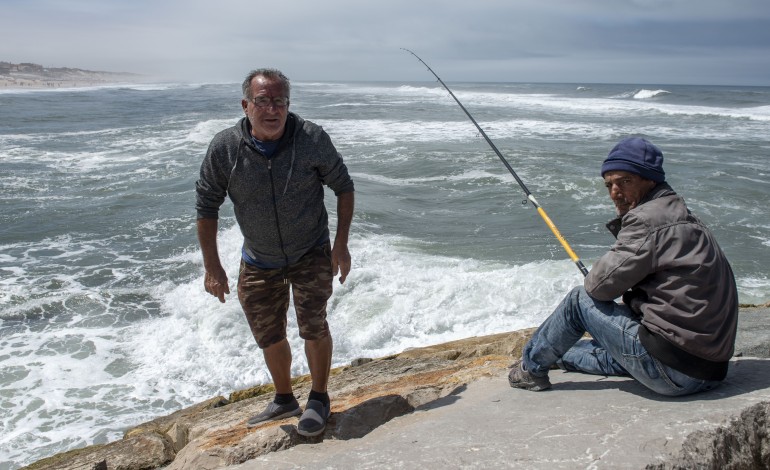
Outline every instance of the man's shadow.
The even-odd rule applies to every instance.
[[[318,436],[306,438],[298,435],[294,426],[290,425],[281,425],[281,429],[293,436],[297,443],[318,443],[329,438],[340,440],[358,439],[365,436],[378,427],[395,418],[419,411],[425,411],[451,405],[460,399],[460,395],[468,388],[462,383],[445,395],[415,407],[410,404],[408,398],[397,394],[378,396],[365,401],[345,410],[332,413],[328,420],[325,432]]]
[[[614,377],[610,380],[604,380],[608,377],[596,376],[598,380],[573,382],[569,380],[569,374],[579,374],[579,372],[565,372],[565,380],[559,383],[555,387],[557,391],[580,390],[595,391],[615,388],[621,391],[637,395],[654,400],[669,402],[718,400],[737,396],[762,390],[767,390],[770,398],[770,359],[752,358],[735,358],[730,361],[727,377],[716,389],[708,391],[680,397],[670,397],[661,395],[649,390],[631,377],[621,378]]]

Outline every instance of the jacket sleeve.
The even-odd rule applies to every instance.
[[[640,282],[652,272],[654,264],[654,243],[648,226],[645,222],[633,213],[628,213],[623,219],[623,226],[618,234],[615,244],[594,264],[584,282],[584,286],[588,294],[594,299],[604,301],[611,301],[621,296]]]
[[[354,185],[342,158],[336,149],[327,133],[322,131],[319,139],[319,143],[318,147],[322,156],[318,168],[319,173],[323,183],[333,190],[336,196],[342,193],[354,192]]]
[[[219,139],[215,137],[210,144],[200,169],[200,175],[196,185],[196,210],[198,219],[214,219],[218,218],[219,208],[223,203],[227,194],[228,183],[230,172],[223,163],[227,161],[225,156],[226,152],[217,151]]]

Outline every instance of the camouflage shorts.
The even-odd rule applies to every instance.
[[[286,338],[287,318],[290,297],[289,292],[290,286],[294,297],[294,304],[300,337],[306,340],[321,339],[329,335],[326,306],[332,292],[332,274],[330,244],[326,243],[312,249],[295,263],[285,268],[263,269],[241,262],[238,284],[238,296],[252,333],[259,347],[263,349],[277,343]]]

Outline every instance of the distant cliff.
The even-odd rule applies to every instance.
[[[39,88],[89,86],[104,84],[134,82],[141,81],[141,75],[124,72],[93,71],[75,68],[51,68],[32,63],[21,63],[17,64],[8,62],[0,61],[0,88],[32,87]]]

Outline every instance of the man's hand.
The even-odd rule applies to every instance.
[[[207,292],[216,297],[223,303],[225,302],[225,294],[230,294],[227,275],[221,264],[218,252],[216,239],[218,222],[217,219],[197,219],[197,233],[202,252],[205,272],[204,281],[204,287]]]
[[[351,269],[351,257],[348,248],[346,244],[338,244],[336,242],[331,254],[331,259],[333,272],[333,276],[337,276],[340,272],[340,283],[343,284],[347,276]]]
[[[348,247],[349,232],[354,210],[354,192],[342,193],[337,196],[337,215],[338,219],[337,230],[331,254],[332,267],[334,276],[341,272],[340,283],[343,284],[347,276],[351,269],[351,259]]]
[[[207,270],[204,277],[204,285],[206,292],[218,298],[221,303],[225,303],[225,295],[230,293],[227,276],[224,270],[222,269],[215,273],[209,273]]]

